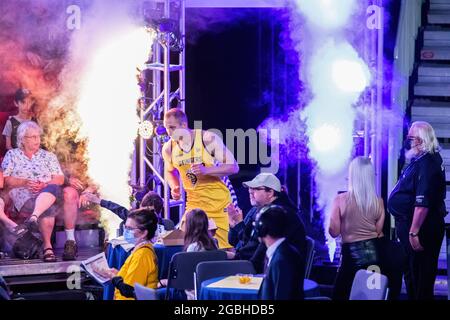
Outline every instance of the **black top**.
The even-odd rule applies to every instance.
[[[446,213],[444,199],[445,201],[446,191],[445,170],[442,164],[443,160],[438,152],[434,153],[426,153],[412,160],[410,164],[406,167],[389,197],[387,205],[388,211],[399,221],[404,221],[411,222],[413,217],[415,207],[425,207],[429,209],[429,216],[439,218],[444,217]]]
[[[246,215],[244,219],[233,227],[230,227],[228,238],[229,243],[235,247],[236,251],[235,260],[249,260],[253,255],[257,248],[259,244],[259,240],[255,233],[253,224],[256,218],[258,211],[258,207],[253,207]]]
[[[266,273],[259,292],[259,298],[263,300],[300,300],[304,298],[304,291],[303,287],[304,283],[305,261],[304,257],[297,251],[295,247],[290,245],[287,241],[283,241],[275,251],[273,255],[268,269]]]

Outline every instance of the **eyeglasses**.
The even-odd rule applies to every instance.
[[[416,140],[421,140],[421,138],[416,136],[409,136],[409,134],[406,138],[409,140],[413,140],[418,139]]]
[[[40,135],[36,135],[30,136],[25,135],[24,137],[31,140],[31,139],[36,140],[40,139]]]
[[[266,190],[266,188],[264,187],[258,187],[254,188],[250,187],[249,190],[250,191],[262,190]]]
[[[132,231],[134,230],[138,230],[140,228],[136,227],[130,227],[125,225],[124,228],[124,229]]]

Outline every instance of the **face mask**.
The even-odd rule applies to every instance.
[[[418,146],[418,144],[414,145],[412,145],[413,142],[411,141],[414,141],[410,139],[406,139],[404,142],[404,149],[408,151],[412,149],[414,147]]]
[[[136,239],[134,233],[134,231],[125,228],[124,231],[123,235],[125,240],[129,243],[134,244],[136,243]]]

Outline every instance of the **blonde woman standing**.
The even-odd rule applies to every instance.
[[[344,300],[349,298],[351,288],[353,279],[357,270],[366,268],[372,265],[379,265],[380,261],[379,252],[379,238],[384,236],[382,232],[385,216],[383,201],[376,193],[375,184],[375,175],[373,166],[369,158],[363,157],[356,157],[350,164],[349,168],[348,185],[348,192],[337,195],[333,203],[330,221],[329,232],[332,237],[342,236],[342,253],[341,262],[336,279],[333,294],[333,299]]]

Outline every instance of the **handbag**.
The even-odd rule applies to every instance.
[[[14,254],[17,258],[25,260],[39,258],[40,251],[43,243],[41,239],[38,238],[29,231],[27,231],[20,235],[14,243],[12,249]]]

